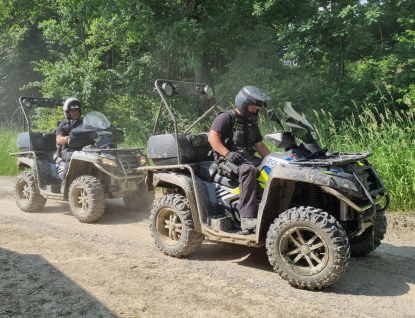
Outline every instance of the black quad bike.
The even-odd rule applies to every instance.
[[[265,136],[267,140],[286,151],[272,153],[264,158],[258,169],[257,185],[258,215],[255,235],[240,235],[239,196],[238,182],[217,173],[216,165],[208,155],[211,149],[206,133],[188,134],[189,130],[212,110],[222,105],[211,88],[204,84],[161,80],[156,80],[155,86],[162,100],[153,135],[149,138],[147,154],[155,166],[142,168],[151,170],[149,176],[154,186],[163,187],[165,195],[153,205],[150,217],[150,228],[157,247],[167,255],[178,257],[188,255],[200,247],[206,236],[210,240],[256,247],[265,246],[269,260],[274,270],[292,286],[314,290],[332,285],[345,271],[351,254],[365,256],[380,245],[386,231],[385,211],[389,203],[389,198],[379,175],[367,159],[372,153],[350,153],[336,152],[328,153],[320,147],[313,127],[287,103],[284,109],[288,117],[285,122],[291,131],[282,130]],[[183,133],[178,132],[176,118],[167,100],[173,102],[179,98],[197,95],[193,100],[204,98],[211,100],[214,105],[200,118]],[[174,132],[155,135],[164,106],[173,120]],[[282,122],[273,111],[269,111],[269,117],[283,127]],[[233,169],[231,165],[220,167],[222,171]]]
[[[47,199],[69,201],[71,211],[80,222],[90,223],[97,220],[105,213],[105,200],[111,198],[123,198],[125,204],[131,210],[137,211],[148,210],[154,198],[154,191],[148,193],[145,181],[146,175],[144,171],[137,172],[137,168],[147,165],[147,158],[143,153],[144,148],[117,148],[117,144],[124,142],[124,135],[121,129],[111,123],[102,113],[94,111],[86,114],[83,119],[83,124],[73,129],[68,140],[69,147],[83,148],[81,151],[75,151],[69,163],[68,172],[62,181],[58,173],[63,170],[64,162],[59,155],[59,149],[56,144],[56,133],[32,132],[28,110],[43,107],[53,108],[62,105],[65,100],[28,97],[19,97],[20,106],[25,119],[23,125],[25,131],[19,134],[17,140],[17,146],[20,152],[9,154],[17,157],[17,163],[21,172],[17,178],[15,186],[15,196],[17,204],[22,211],[29,212],[40,210],[45,206]]]

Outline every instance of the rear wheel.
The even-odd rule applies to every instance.
[[[18,176],[15,185],[15,196],[16,202],[20,209],[25,212],[31,212],[36,211],[41,209],[46,205],[47,199],[42,196],[39,192],[35,176],[35,171],[31,170],[21,172]]]
[[[134,191],[129,193],[128,195],[123,198],[124,203],[129,210],[139,212],[146,212],[150,210],[151,206],[154,201],[155,197],[155,191],[149,191],[145,182],[141,182],[138,186],[138,191]]]
[[[204,239],[204,235],[195,231],[194,224],[188,202],[184,196],[170,194],[161,198],[153,207],[150,216],[150,229],[156,245],[162,252],[170,256],[179,257],[188,255],[200,247]]]
[[[350,248],[347,236],[343,228],[333,217],[319,209],[311,207],[301,207],[288,210],[280,215],[271,226],[267,234],[266,247],[269,260],[275,271],[292,286],[311,290],[324,288],[334,283],[344,273],[347,266],[350,255]]]
[[[105,213],[105,193],[102,185],[95,177],[89,176],[82,176],[75,179],[71,184],[69,190],[69,203],[71,211],[80,222],[87,223],[93,222],[99,219]]]
[[[378,247],[380,246],[381,242],[384,238],[387,228],[387,221],[385,213],[377,213],[375,217],[375,224],[370,226],[363,231],[360,235],[350,238],[350,244],[351,256],[356,257],[364,256],[368,254]]]

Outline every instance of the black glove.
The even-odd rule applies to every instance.
[[[234,180],[238,180],[239,171],[239,167],[228,160],[221,162],[218,167],[218,174],[229,178]]]
[[[225,157],[228,160],[236,165],[239,165],[243,163],[245,159],[242,154],[235,152],[228,152]]]

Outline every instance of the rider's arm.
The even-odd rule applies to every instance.
[[[62,145],[67,144],[68,140],[68,135],[65,130],[64,128],[65,122],[61,121],[56,129],[56,142],[58,145]]]
[[[214,150],[220,154],[220,155],[225,156],[229,151],[223,144],[221,140],[221,134],[214,130],[210,130],[208,140]]]
[[[269,154],[270,154],[270,152],[266,145],[262,142],[264,141],[261,141],[254,144],[254,147],[258,154],[263,158]]]
[[[60,145],[63,145],[68,143],[68,136],[57,135],[56,138],[56,143]]]

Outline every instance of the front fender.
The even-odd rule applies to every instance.
[[[362,199],[366,199],[365,195],[360,187],[358,187],[356,183],[348,179],[338,176],[324,173],[316,168],[292,165],[276,165],[272,170],[269,179],[271,180],[275,178],[302,182],[311,183],[319,186],[323,186],[338,190],[343,193],[349,193]]]

